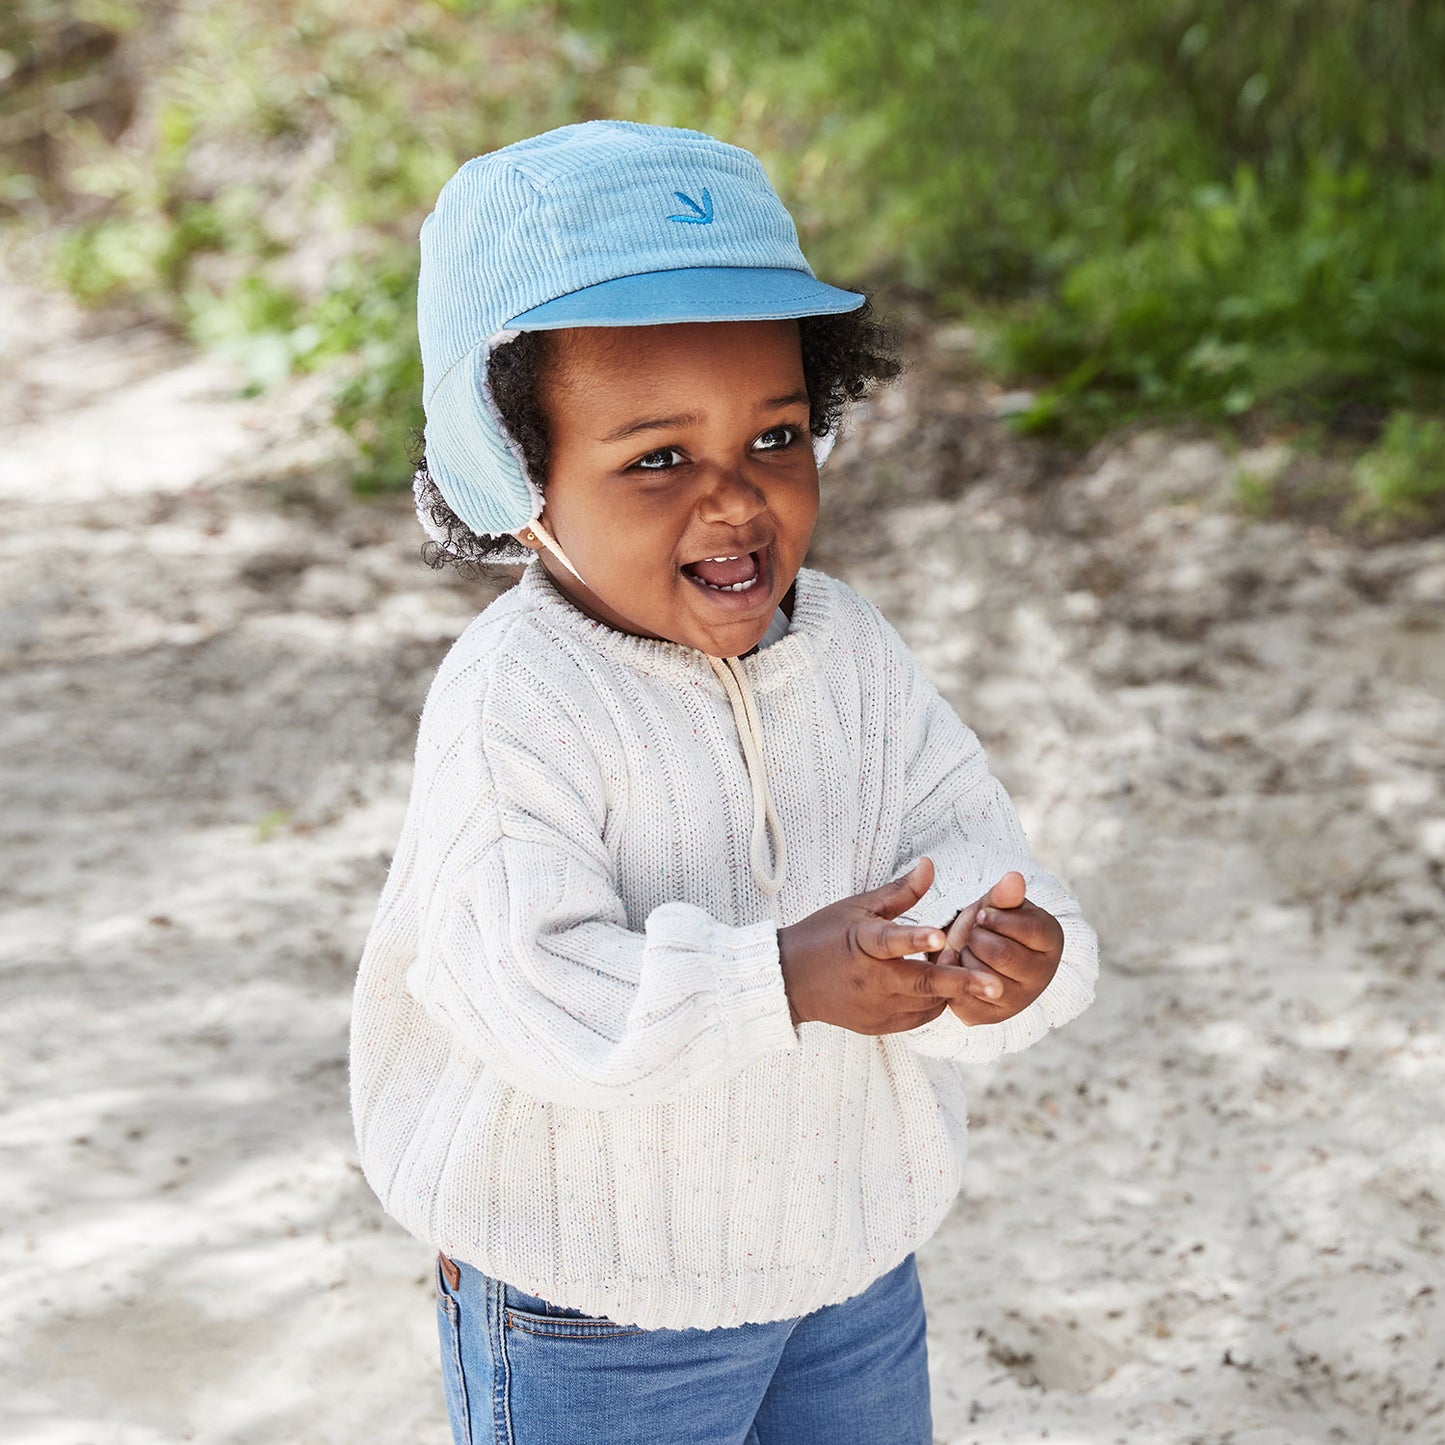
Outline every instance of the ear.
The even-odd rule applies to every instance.
[[[543,545],[541,541],[530,528],[524,528],[511,534],[522,546],[539,553]]]

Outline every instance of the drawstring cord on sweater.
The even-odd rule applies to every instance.
[[[752,869],[759,887],[765,894],[774,895],[780,891],[785,881],[787,866],[785,836],[768,787],[762,752],[762,736],[751,687],[744,671],[735,659],[719,659],[708,655],[708,661],[728,695],[742,747],[753,799],[753,825],[750,853]],[[767,834],[771,831],[774,871],[769,875]]]
[[[729,698],[741,744],[751,789],[754,815],[750,852],[751,867],[759,887],[766,895],[777,895],[785,882],[787,865],[785,836],[769,790],[762,753],[762,736],[751,687],[741,666],[733,659],[718,659],[709,655],[708,660]],[[538,519],[533,519],[528,530],[531,541],[539,539],[581,583],[582,578],[555,540]],[[772,874],[768,873],[767,834],[771,830],[775,867]]]

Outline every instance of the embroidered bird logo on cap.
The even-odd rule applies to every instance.
[[[676,214],[666,217],[672,222],[701,225],[713,223],[714,218],[712,198],[708,189],[703,187],[701,206],[685,193],[674,191],[674,195],[677,200],[691,209],[692,214]]]

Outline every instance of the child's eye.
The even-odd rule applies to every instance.
[[[638,459],[633,465],[638,469],[659,471],[666,470],[681,464],[684,459],[676,448],[663,448],[649,453]]]
[[[763,451],[784,449],[794,444],[799,439],[800,429],[793,426],[779,426],[770,429],[761,434],[754,443],[754,448]]]

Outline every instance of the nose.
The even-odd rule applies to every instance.
[[[738,467],[718,466],[710,470],[707,487],[698,505],[699,519],[704,522],[725,524],[732,526],[744,525],[766,509],[767,500],[763,492]]]

